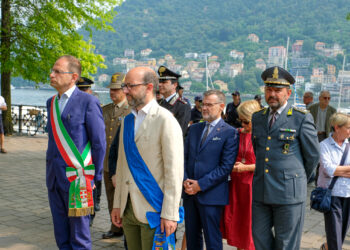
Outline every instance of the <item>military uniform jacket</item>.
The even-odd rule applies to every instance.
[[[268,124],[269,110],[266,108],[253,114],[252,123],[252,138],[254,150],[256,157],[256,167],[253,180],[253,201],[261,202],[269,204],[294,204],[306,201],[307,185],[307,180],[315,169],[319,160],[319,145],[316,131],[312,116],[310,114],[295,108],[288,103],[286,107],[270,129]]]
[[[181,127],[184,136],[186,134],[191,117],[191,109],[187,103],[181,100],[177,93],[168,103],[165,99],[162,99],[159,103],[159,105],[169,110],[175,117],[179,123]]]
[[[106,105],[102,107],[103,116],[105,124],[105,130],[107,146],[103,165],[104,169],[104,171],[109,171],[108,164],[108,158],[110,150],[110,148],[114,138],[123,118],[130,113],[131,109],[131,108],[128,104],[127,100],[125,100],[125,101],[120,108],[116,104],[112,103]]]

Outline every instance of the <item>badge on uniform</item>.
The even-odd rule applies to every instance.
[[[283,146],[282,154],[283,153],[284,154],[288,154],[289,153],[289,149],[290,145],[289,143],[285,143]]]

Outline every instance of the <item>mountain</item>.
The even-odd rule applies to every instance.
[[[123,56],[124,50],[128,48],[135,50],[135,54],[146,48],[152,49],[152,57],[162,57],[168,53],[176,57],[183,57],[186,52],[210,52],[222,59],[228,58],[229,50],[236,49],[244,52],[248,57],[250,53],[255,59],[267,53],[268,46],[286,45],[288,35],[292,43],[296,40],[304,40],[304,51],[314,51],[314,44],[318,41],[325,42],[329,47],[336,43],[340,44],[346,51],[350,51],[350,22],[346,20],[346,15],[350,8],[350,0],[344,0],[230,0],[211,1],[207,0],[126,0],[121,6],[117,7],[118,14],[113,23],[116,33],[95,31],[93,35],[93,42],[96,46],[97,52],[106,56],[106,63],[110,65],[112,58]],[[247,41],[247,35],[254,32],[260,39],[259,45]]]

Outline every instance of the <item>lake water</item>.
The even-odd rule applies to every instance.
[[[57,94],[57,91],[53,89],[13,89],[12,92],[12,104],[21,105],[42,106],[46,106],[46,102],[48,98],[52,97],[53,95]],[[109,94],[108,90],[104,91],[97,91],[98,95],[99,95],[99,99],[102,104],[106,104],[110,102]]]

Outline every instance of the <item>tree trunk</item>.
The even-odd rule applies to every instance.
[[[1,94],[5,99],[7,106],[7,111],[3,111],[3,118],[5,134],[12,134],[13,130],[11,112],[11,72],[12,68],[10,62],[11,35],[11,14],[10,10],[11,6],[11,0],[1,0],[1,46],[0,44],[1,54],[0,62],[1,64]]]

